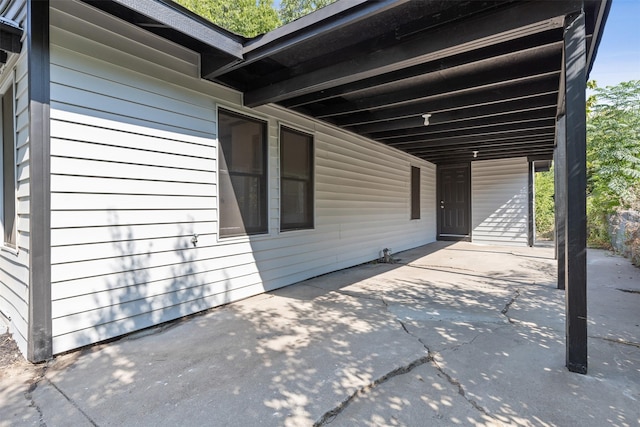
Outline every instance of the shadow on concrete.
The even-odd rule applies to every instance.
[[[291,286],[211,310],[205,314],[139,333],[118,341],[58,357],[51,364],[30,398],[48,426],[60,421],[77,425],[123,425],[135,420],[136,425],[214,425],[237,426],[263,425],[286,426],[474,425],[565,426],[636,425],[640,420],[640,346],[637,339],[638,310],[628,294],[615,288],[640,283],[637,272],[628,272],[629,282],[590,283],[590,292],[598,298],[590,301],[590,373],[586,376],[569,373],[564,367],[564,293],[555,288],[555,263],[552,249],[499,249],[462,243],[437,243],[398,254],[400,264],[367,264],[311,279]],[[590,258],[590,265],[605,275],[604,262]]]

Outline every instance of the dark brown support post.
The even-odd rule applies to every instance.
[[[557,123],[556,130],[557,134],[554,161],[555,203],[556,250],[557,258],[557,288],[565,290],[565,269],[566,257],[565,234],[566,210],[566,201],[567,196],[566,191],[567,181],[566,174],[567,170],[566,157],[566,135],[565,116],[557,118]]]
[[[566,366],[570,371],[587,374],[587,329],[586,224],[586,42],[585,16],[583,12],[576,16],[568,17],[565,29],[564,40],[566,80],[566,153],[567,188],[566,201],[566,277]]]
[[[30,198],[30,222],[29,315],[27,357],[32,362],[40,362],[52,357],[51,273],[50,224],[50,62],[49,35],[49,0],[28,0],[27,5],[28,79],[29,111]]]
[[[533,161],[529,161],[528,164],[528,246],[533,248],[535,240],[535,213],[534,208],[535,200],[534,193],[535,195],[534,184],[534,177],[535,169]]]

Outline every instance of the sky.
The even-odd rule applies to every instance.
[[[621,82],[632,80],[640,80],[640,0],[613,0],[609,15],[606,23],[603,35],[589,79],[596,81],[599,87],[614,86]]]

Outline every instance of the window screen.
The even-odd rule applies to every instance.
[[[313,206],[313,139],[310,135],[284,127],[282,127],[280,137],[280,148],[281,174],[280,178],[281,192],[281,230],[289,230],[313,228],[314,221]]]
[[[420,219],[420,168],[411,166],[411,219]]]
[[[221,237],[264,233],[268,231],[267,220],[266,159],[267,155],[266,134],[266,123],[261,121],[224,110],[219,110],[218,118],[219,142],[218,156],[219,160],[219,225]]]

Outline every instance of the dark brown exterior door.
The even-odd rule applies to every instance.
[[[470,164],[462,164],[460,165],[447,165],[438,167],[438,240],[470,240]]]

